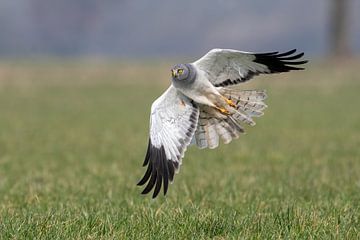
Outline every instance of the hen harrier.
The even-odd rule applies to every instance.
[[[138,186],[148,183],[141,194],[147,194],[155,187],[152,197],[156,197],[160,191],[163,183],[164,196],[167,192],[169,181],[173,182],[174,174],[178,172],[187,147],[191,143],[195,144],[200,148],[216,148],[219,144],[220,137],[226,144],[237,138],[244,130],[240,123],[245,123],[252,126],[256,124],[251,117],[263,116],[263,110],[267,107],[263,101],[267,96],[264,90],[239,90],[231,87],[244,82],[259,74],[278,73],[305,69],[297,66],[308,62],[296,60],[302,57],[304,53],[295,54],[296,49],[283,53],[274,52],[264,53],[253,53],[227,49],[214,49],[195,62],[175,65],[171,70],[172,76],[172,85],[152,104],[150,120],[150,134],[148,146],[143,166],[148,166],[143,178],[139,181]]]

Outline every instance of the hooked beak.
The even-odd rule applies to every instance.
[[[177,75],[176,71],[173,69],[171,70],[172,74],[172,76],[174,79]]]

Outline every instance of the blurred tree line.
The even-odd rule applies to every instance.
[[[330,17],[330,52],[332,56],[337,57],[345,57],[350,55],[349,34],[348,24],[349,16],[349,0],[332,0],[332,3]]]

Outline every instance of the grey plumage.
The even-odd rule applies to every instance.
[[[267,95],[264,90],[240,90],[232,87],[237,84],[244,82],[261,73],[277,73],[304,69],[298,66],[308,61],[297,61],[304,53],[294,54],[297,50],[293,50],[283,53],[274,52],[266,53],[251,53],[228,49],[214,49],[195,62],[175,65],[172,70],[172,86],[152,104],[150,120],[150,138],[143,166],[147,166],[147,171],[137,185],[147,185],[142,193],[147,194],[154,188],[153,199],[157,196],[163,186],[165,195],[168,189],[168,183],[173,181],[174,175],[179,169],[187,147],[190,143],[194,143],[200,148],[217,148],[221,140],[226,144],[237,138],[245,132],[242,123],[252,126],[256,125],[252,118],[262,116],[266,105],[264,101]]]

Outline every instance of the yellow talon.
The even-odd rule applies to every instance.
[[[230,99],[228,99],[225,97],[223,97],[225,101],[226,101],[228,105],[235,108],[236,106],[234,102]]]
[[[225,114],[229,114],[229,111],[224,108],[221,108],[217,107],[217,108],[221,113]]]
[[[234,102],[232,100],[228,99],[227,102],[230,106],[235,108],[236,106]]]

